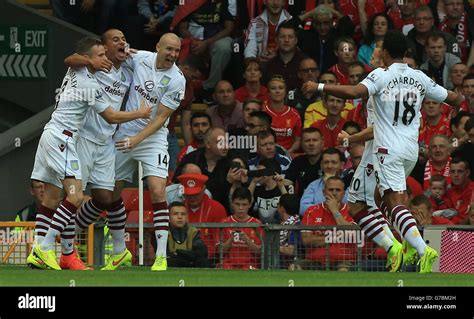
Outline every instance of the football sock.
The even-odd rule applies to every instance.
[[[169,214],[167,202],[161,202],[157,203],[152,204],[154,212],[153,214],[153,218],[157,248],[155,254],[157,257],[162,256],[166,257],[166,252],[168,235],[169,221]]]
[[[65,199],[62,203],[57,209],[52,219],[50,228],[41,245],[41,249],[46,251],[47,250],[53,249],[53,245],[57,236],[59,236],[66,227],[69,222],[70,218],[76,213],[77,207]]]
[[[378,219],[382,226],[386,234],[392,241],[396,239],[393,234],[387,221],[381,211],[376,207],[374,208],[369,208],[368,210],[369,214],[372,214]]]
[[[61,233],[61,251],[63,255],[68,255],[72,254],[74,249],[75,231],[75,215],[71,217],[71,218],[65,229]]]
[[[42,243],[49,229],[51,222],[55,212],[55,210],[49,208],[42,205],[40,205],[38,209],[38,211],[36,217],[35,230],[34,228],[35,235],[34,246]]]
[[[364,232],[366,236],[377,244],[382,247],[387,251],[393,245],[393,241],[386,235],[382,225],[378,219],[374,215],[370,214],[367,210],[363,210],[354,216],[354,220],[357,222]]]
[[[91,224],[97,220],[101,212],[105,210],[105,207],[93,199],[91,199],[84,203],[81,207],[78,213],[76,220],[76,233],[78,234],[82,232]]]
[[[117,255],[123,252],[126,248],[124,234],[125,236],[125,225],[127,217],[122,199],[119,200],[111,204],[110,208],[107,213],[108,219],[108,225],[111,235],[113,242],[113,254]]]
[[[404,205],[398,205],[392,209],[391,216],[391,221],[393,226],[397,228],[397,229],[404,239],[408,241],[409,244],[417,250],[419,255],[423,256],[426,245],[419,231],[415,220],[412,215]]]

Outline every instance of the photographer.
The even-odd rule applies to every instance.
[[[256,171],[251,171],[250,174],[255,176],[252,180],[249,187],[250,192],[253,194],[253,200],[254,200],[252,216],[259,218],[262,223],[267,223],[272,224],[280,222],[277,210],[280,196],[287,193],[284,177],[280,175],[281,171],[279,163],[274,159],[265,159],[260,161]]]

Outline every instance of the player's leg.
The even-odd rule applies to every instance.
[[[32,251],[27,258],[27,265],[36,268],[44,269],[48,268],[45,264],[34,252],[34,248],[42,243],[50,227],[51,221],[58,206],[61,200],[62,189],[54,185],[44,182],[44,190],[43,199],[36,216],[35,231],[35,239]]]
[[[157,248],[155,252],[155,262],[152,269],[159,271],[167,269],[166,260],[166,254],[168,234],[169,224],[169,214],[165,191],[166,183],[166,178],[163,178],[155,176],[148,176],[147,181],[150,192],[154,213],[153,219],[154,223],[155,235],[157,244]]]
[[[377,170],[379,182],[379,190],[384,202],[387,207],[388,217],[392,224],[406,241],[415,249],[421,257],[421,272],[431,272],[431,265],[437,257],[437,252],[427,245],[423,239],[417,227],[417,223],[408,209],[406,201],[406,176],[410,173],[416,162],[406,160],[395,156],[391,156],[387,154],[379,154],[377,162]]]
[[[354,174],[349,191],[349,212],[354,219],[359,225],[367,237],[385,250],[388,255],[388,265],[392,271],[398,271],[401,264],[401,244],[388,235],[384,227],[384,223],[373,214],[378,211],[372,207],[376,207],[374,199],[372,194],[376,186],[374,169],[370,163],[366,167],[359,165]]]

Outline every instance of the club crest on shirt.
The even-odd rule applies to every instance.
[[[373,170],[372,168],[366,167],[366,173],[368,177],[372,174]]]
[[[63,152],[65,148],[65,146],[66,145],[62,144],[58,146],[61,152]]]
[[[161,85],[165,85],[165,86],[169,84],[171,79],[171,77],[164,75],[162,79],[161,78],[160,83]]]
[[[121,81],[124,82],[126,81],[126,78],[124,73],[122,71],[121,74]]]
[[[79,164],[78,160],[72,160],[71,159],[70,164],[71,169],[76,171],[79,170]]]

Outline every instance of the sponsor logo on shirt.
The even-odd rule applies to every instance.
[[[158,101],[156,97],[153,97],[148,94],[140,85],[135,85],[137,86],[134,86],[135,91],[148,101],[152,103],[157,103]],[[150,82],[154,85],[152,81],[148,81],[146,82]]]
[[[145,89],[149,92],[151,92],[153,90],[154,86],[154,82],[152,81],[146,81],[145,84]]]

